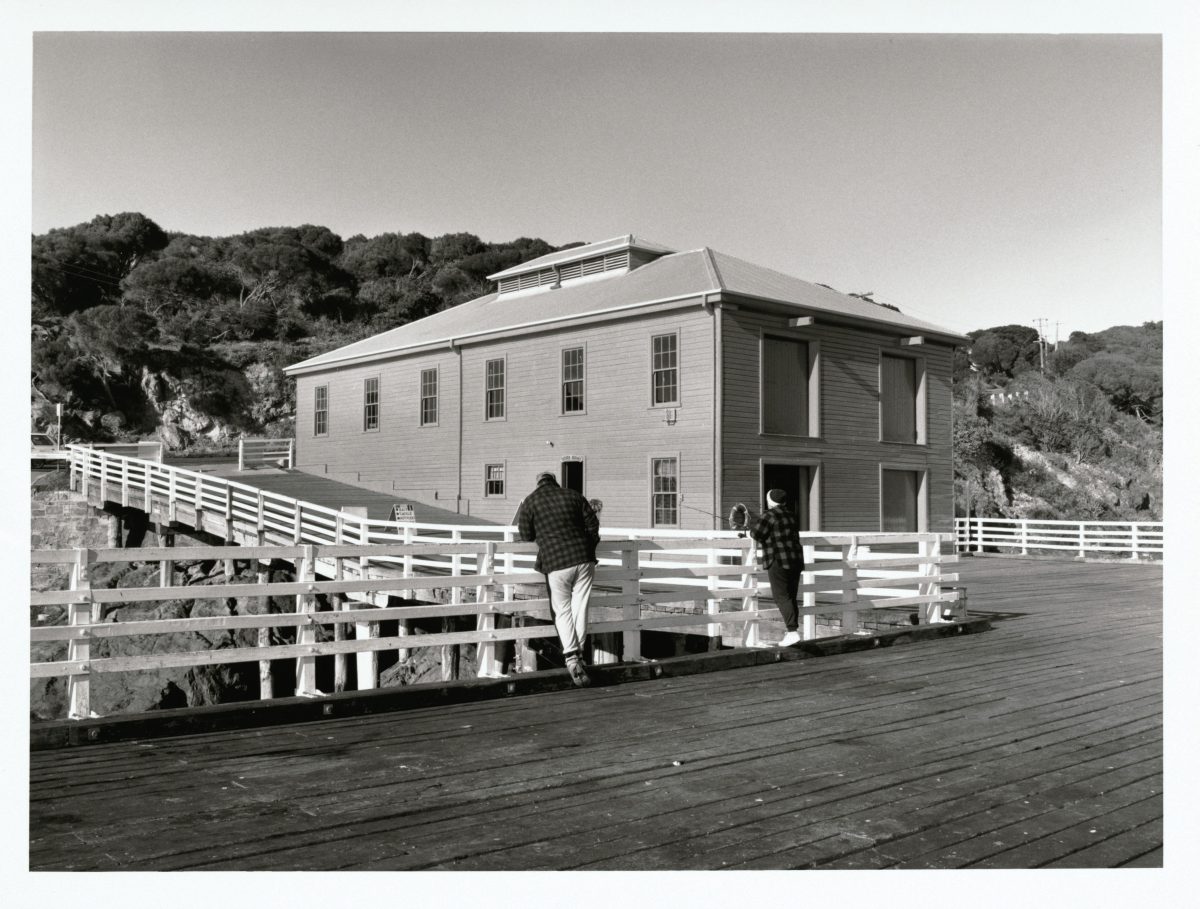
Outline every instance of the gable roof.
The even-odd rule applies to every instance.
[[[602,281],[572,284],[530,295],[492,293],[429,316],[286,367],[286,373],[299,373],[383,358],[438,345],[447,345],[501,332],[536,328],[588,316],[616,315],[645,306],[697,298],[707,294],[730,294],[797,307],[797,315],[820,313],[881,324],[917,334],[930,334],[951,343],[967,338],[887,308],[706,248],[663,255],[633,270]]]

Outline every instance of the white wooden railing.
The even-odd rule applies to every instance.
[[[1017,520],[994,518],[955,518],[955,544],[957,552],[983,552],[988,549],[1014,551],[1024,554],[1040,552],[1070,552],[1080,559],[1095,555],[1108,556],[1128,556],[1132,559],[1151,558],[1161,559],[1163,555],[1163,522],[1085,522],[1042,520]]]
[[[238,469],[243,470],[266,466],[292,468],[294,461],[294,439],[241,439],[238,448]]]
[[[554,636],[553,625],[519,624],[524,617],[551,618],[541,576],[532,567],[536,544],[519,542],[515,526],[388,522],[340,512],[218,477],[72,445],[72,488],[99,501],[141,508],[163,521],[182,521],[241,545],[192,548],[34,551],[32,563],[70,566],[67,588],[30,593],[33,606],[65,605],[67,625],[33,628],[33,641],[67,641],[66,658],[32,664],[32,677],[68,676],[72,717],[89,716],[88,678],[93,673],[268,660],[293,657],[299,660],[296,693],[315,696],[315,657],[334,656],[336,678],[345,678],[343,659],[354,653],[359,687],[374,687],[377,652],[470,643],[480,647],[479,674],[497,675],[496,643]],[[692,630],[712,636],[736,635],[745,646],[761,646],[760,620],[778,615],[770,599],[760,610],[759,591],[767,586],[751,541],[731,531],[669,531],[603,527],[596,584],[590,633],[620,633],[624,660],[640,660],[642,630]],[[942,588],[959,578],[941,569],[958,555],[942,552],[951,534],[803,534],[806,565],[800,588],[803,637],[816,637],[818,616],[840,615],[842,634],[861,629],[860,612],[892,607],[916,608],[921,623],[943,622],[959,591]],[[295,596],[294,613],[102,623],[105,604],[234,597]],[[209,651],[96,657],[89,648],[94,639],[215,629],[258,628],[258,645]],[[172,563],[192,559],[253,560],[287,559],[296,563],[296,582],[174,587]],[[160,561],[159,588],[93,589],[88,579],[96,563]],[[474,616],[476,630],[412,635],[378,638],[378,621],[436,616]],[[448,604],[388,607],[386,596],[428,597],[431,590],[447,591]],[[274,626],[298,628],[296,644],[267,646],[267,631]],[[334,641],[316,642],[317,625],[334,625]],[[329,594],[334,609],[316,613],[316,594]],[[500,615],[517,618],[511,627],[496,627]],[[262,697],[274,696],[265,681]]]
[[[145,460],[162,462],[164,447],[162,443],[151,441],[137,441],[124,443],[87,443],[86,447],[104,451],[114,455],[118,455]]]

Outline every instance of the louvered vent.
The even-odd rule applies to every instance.
[[[533,272],[501,279],[498,284],[499,294],[539,287],[554,286],[559,283],[614,270],[629,269],[631,265],[631,256],[628,249],[565,264],[557,268],[548,268]]]

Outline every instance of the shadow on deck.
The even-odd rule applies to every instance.
[[[1008,616],[990,632],[806,659],[759,662],[730,672],[679,674],[584,689],[531,690],[527,695],[358,716],[31,753],[30,868],[37,870],[296,869],[637,869],[1156,867],[1162,866],[1162,567],[966,559],[960,566],[972,612]]]

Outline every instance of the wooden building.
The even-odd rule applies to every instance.
[[[602,524],[611,527],[719,528],[735,503],[760,511],[765,489],[781,486],[792,494],[805,528],[825,531],[952,530],[951,371],[953,348],[967,339],[861,298],[845,295],[706,248],[680,252],[628,235],[550,254],[495,274],[496,292],[288,367],[297,382],[296,467],[506,524],[542,469],[555,471],[563,483],[603,502]]]

